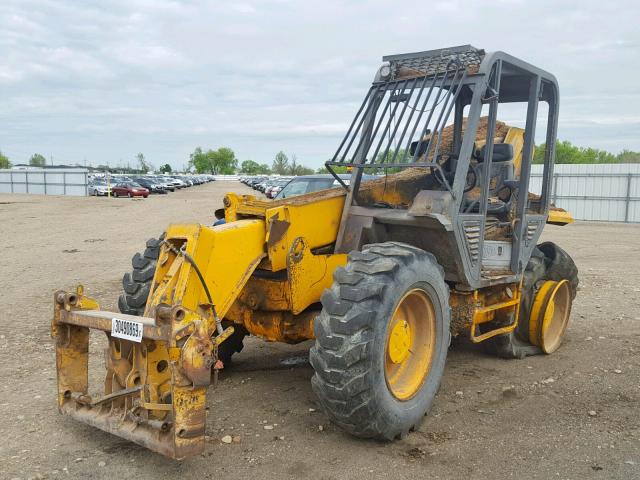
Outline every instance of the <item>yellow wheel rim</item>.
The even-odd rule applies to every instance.
[[[569,321],[572,302],[571,289],[567,279],[558,282],[554,281],[546,281],[541,287],[535,297],[531,312],[529,327],[529,335],[531,343],[538,346],[547,354],[553,353],[560,346]]]
[[[433,305],[428,295],[423,290],[415,288],[406,293],[399,302],[388,324],[385,351],[385,378],[389,389],[396,398],[403,401],[408,400],[414,396],[422,386],[430,368],[435,347],[436,331],[436,317]]]

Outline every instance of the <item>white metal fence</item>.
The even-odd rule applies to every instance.
[[[575,219],[586,220],[633,222],[640,222],[640,164],[557,164],[554,169],[554,177],[552,181],[551,196],[554,204],[571,212]],[[0,193],[24,193],[54,195],[70,195],[87,196],[88,171],[84,169],[29,169],[27,170],[0,170]],[[533,165],[532,170],[530,191],[540,194],[542,179],[542,165]],[[219,175],[214,178],[221,180],[235,180],[240,177],[236,175]]]
[[[554,174],[551,187],[551,201],[557,206],[565,209],[571,213],[575,219],[588,220],[630,222],[640,222],[640,164],[557,164],[554,168]],[[542,165],[533,165],[532,170],[530,191],[540,193],[542,181]]]
[[[0,170],[0,193],[20,193],[54,195],[64,195],[87,196],[88,171],[84,169],[55,169],[30,169],[20,170],[6,169]]]
[[[219,175],[213,175],[214,179],[217,180],[237,180],[242,176],[240,175],[235,175],[237,174],[229,175],[225,175],[221,174]]]

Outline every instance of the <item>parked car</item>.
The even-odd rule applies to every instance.
[[[167,190],[160,184],[153,179],[149,177],[141,177],[134,179],[134,182],[145,188],[151,193],[162,194],[168,194]]]
[[[281,190],[291,181],[290,177],[283,178],[277,179],[270,184],[265,190],[265,195],[269,198],[273,199],[277,194]]]
[[[95,181],[88,184],[88,195],[97,196],[104,196],[108,195],[111,189],[106,183],[99,181]]]
[[[336,187],[340,185],[338,181],[330,174],[320,174],[316,175],[310,175],[294,177],[287,185],[282,188],[274,198],[276,200],[318,191]],[[338,176],[348,185],[351,175],[349,174],[339,174]],[[362,182],[376,178],[374,175],[363,175]]]
[[[158,176],[159,180],[167,186],[172,188],[172,189],[176,190],[181,189],[183,184],[174,178],[166,175],[160,175],[162,176]]]
[[[154,177],[149,177],[159,185],[161,185],[164,189],[168,191],[173,192],[176,190],[176,187],[163,176],[152,176]]]
[[[171,177],[166,177],[168,182],[178,189],[186,188],[187,184],[178,178],[173,176]]]
[[[258,184],[259,184],[267,179],[269,177],[263,176],[258,176],[260,177],[255,177],[251,179],[248,183],[248,185],[254,189],[257,189]]]
[[[123,182],[119,183],[112,187],[112,192],[115,197],[124,196],[130,197],[141,196],[147,198],[149,194],[149,190],[134,182]]]
[[[177,177],[188,186],[193,186],[194,184],[193,180],[190,178],[186,176]]]
[[[113,185],[120,183],[130,182],[134,182],[133,178],[127,176],[121,175],[112,175],[110,179],[110,183]]]
[[[278,181],[281,177],[265,177],[264,180],[259,183],[255,186],[256,189],[261,192],[266,193],[266,189],[274,183]]]

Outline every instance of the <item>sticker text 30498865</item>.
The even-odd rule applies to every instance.
[[[141,342],[143,333],[143,325],[142,323],[126,320],[116,318],[112,318],[112,323],[111,336],[137,342]]]

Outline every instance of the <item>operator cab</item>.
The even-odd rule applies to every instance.
[[[555,76],[503,52],[490,53],[467,45],[452,48],[384,57],[384,62],[334,157],[326,165],[330,171],[339,166],[354,167],[349,185],[335,177],[348,191],[336,251],[345,252],[359,248],[363,243],[382,240],[391,228],[396,239],[399,229],[406,229],[407,240],[426,250],[435,243],[443,243],[441,233],[411,234],[411,225],[432,225],[454,234],[456,251],[443,247],[436,254],[452,281],[477,288],[520,275],[547,220],[557,124],[559,94]],[[530,177],[537,127],[542,134],[538,140],[544,144],[544,171],[538,194],[530,191]],[[502,110],[509,117],[519,111],[517,126],[509,126],[497,119]],[[383,172],[383,178],[364,185],[360,182],[364,173]]]

